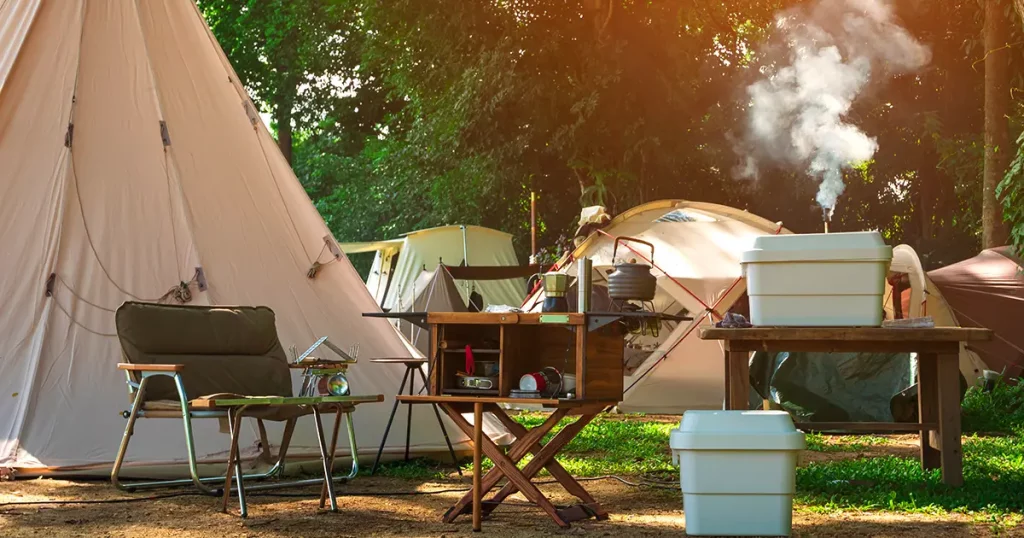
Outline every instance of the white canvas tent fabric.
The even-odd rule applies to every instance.
[[[281,343],[302,350],[322,335],[344,348],[358,343],[360,363],[350,373],[354,391],[394,397],[403,367],[369,363],[371,357],[414,355],[412,350],[385,320],[360,317],[378,308],[347,259],[330,255],[333,239],[280,152],[192,1],[54,0],[8,0],[0,3],[0,258],[0,467],[16,467],[24,473],[109,468],[126,422],[119,414],[128,405],[123,375],[114,368],[121,357],[114,333],[113,310],[127,299],[157,300],[179,283],[187,281],[192,304],[268,305],[276,311]],[[127,460],[136,464],[179,464],[186,460],[180,421],[151,419],[139,421]],[[361,452],[375,454],[391,405],[362,405],[354,415]],[[430,406],[414,406],[412,452],[446,450]],[[219,433],[216,421],[196,421],[197,453],[203,461],[224,461],[228,436]],[[315,452],[316,440],[309,421],[301,421],[292,443],[295,454]],[[392,435],[388,452],[403,451],[404,435]],[[305,274],[315,260],[326,263],[313,280]],[[255,437],[250,430],[242,444],[254,455]],[[193,277],[200,266],[208,288],[203,291]],[[465,437],[449,426],[453,440],[465,448]],[[405,430],[405,413],[399,413],[393,429]],[[271,425],[272,439],[279,439],[279,425]]]
[[[361,243],[342,243],[341,248],[345,253],[377,252],[365,285],[384,310],[409,311],[409,304],[402,304],[402,297],[417,296],[416,281],[424,271],[431,272],[438,266],[441,259],[445,265],[456,266],[463,264],[471,266],[514,266],[519,265],[510,234],[484,227],[452,225],[410,232],[399,239]],[[458,281],[457,286],[464,302],[468,303],[470,293],[474,288],[483,298],[484,304],[480,306],[480,311],[492,304],[519,306],[525,297],[525,278],[483,281]]]
[[[613,269],[612,256],[614,237],[635,237],[655,244],[654,263],[664,271],[653,269],[658,284],[653,308],[661,312],[676,314],[683,309],[696,319],[674,326],[663,326],[659,336],[633,336],[626,350],[627,374],[624,380],[627,389],[619,409],[628,412],[680,414],[689,409],[722,409],[724,395],[724,368],[721,342],[700,340],[697,336],[698,327],[715,322],[705,307],[712,306],[723,315],[745,291],[739,260],[742,252],[751,247],[755,238],[762,235],[788,232],[781,225],[743,211],[721,205],[677,200],[665,200],[641,205],[615,217],[604,229],[593,234],[568,257],[559,263],[559,269],[572,277],[576,275],[575,259],[585,256],[593,260],[595,290],[601,287],[604,275]],[[523,310],[540,311],[544,292],[539,291],[525,302]],[[620,246],[618,258],[637,257],[636,253]],[[633,245],[637,253],[649,256],[647,246]],[[567,296],[573,303],[576,292],[570,291]]]

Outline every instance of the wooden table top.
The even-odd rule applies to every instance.
[[[606,406],[615,405],[620,402],[608,400],[584,400],[524,398],[489,396],[445,395],[399,395],[395,397],[399,402],[408,403],[475,403],[498,404],[522,404],[541,405],[545,407],[564,408],[572,408],[588,406]]]
[[[418,364],[422,364],[428,362],[428,359],[424,358],[407,358],[389,357],[384,358],[373,358],[369,359],[369,362],[378,363],[385,363]]]
[[[966,342],[992,340],[993,332],[987,329],[946,327],[926,328],[847,327],[763,327],[741,328],[721,328],[708,327],[700,329],[699,337],[705,340],[755,341],[829,341],[852,342]]]

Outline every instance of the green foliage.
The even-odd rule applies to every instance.
[[[1024,254],[1024,130],[1017,141],[1018,146],[1016,150],[1016,154],[1004,178],[997,188],[996,195],[1003,202],[1005,220],[1010,224],[1011,242],[1015,251],[1019,255]]]
[[[1005,381],[1000,379],[989,393],[979,386],[970,387],[965,395],[962,405],[963,430],[967,432],[990,433],[995,432],[1007,434],[1016,433],[1024,434],[1024,384],[1017,380]]]
[[[965,402],[965,426],[1010,434],[1005,436],[967,436],[964,442],[964,467],[965,485],[961,488],[951,488],[942,484],[940,470],[923,471],[915,453],[909,457],[887,455],[864,457],[864,451],[902,450],[905,446],[889,438],[876,436],[827,436],[812,434],[807,436],[808,450],[830,455],[825,461],[813,461],[797,469],[797,507],[811,511],[876,510],[929,513],[965,512],[1007,523],[1006,514],[1024,511],[1024,498],[1018,493],[1024,490],[1024,432],[1020,413],[1021,392],[1019,386],[1003,386],[990,393],[970,392]],[[566,447],[559,460],[571,474],[578,477],[623,476],[649,484],[668,485],[678,480],[678,468],[672,464],[668,436],[675,423],[636,420],[640,417],[611,418],[599,417]],[[418,460],[385,464],[379,472],[387,476],[415,479],[439,479],[449,476],[452,468],[446,463]],[[538,426],[544,419],[545,415],[529,413],[515,416],[515,420],[528,427]],[[572,420],[565,418],[543,442]],[[471,464],[463,464],[463,473],[471,472]],[[483,468],[490,469],[493,464],[485,458]],[[1002,417],[1008,414],[1016,417],[1008,421]]]
[[[732,141],[745,122],[745,87],[783,58],[773,52],[770,30],[777,12],[800,2],[779,0],[713,3],[671,0],[661,2],[512,0],[493,2],[447,2],[440,0],[199,0],[199,4],[246,86],[265,111],[295,123],[293,167],[339,240],[381,239],[417,228],[453,223],[480,224],[515,233],[521,251],[528,242],[529,192],[539,193],[539,242],[549,258],[567,247],[581,205],[603,203],[614,213],[656,198],[684,198],[734,205],[775,220],[796,231],[820,231],[820,213],[813,203],[816,184],[797,170],[763,170],[758,182],[734,180],[733,171],[739,160]],[[976,2],[896,2],[896,9],[908,31],[932,48],[932,62],[920,73],[872,82],[849,117],[878,141],[880,150],[869,165],[851,172],[831,228],[837,230],[879,228],[891,244],[905,242],[916,248],[929,268],[974,255],[979,241],[983,71],[979,67],[982,11]],[[1020,223],[1019,183],[1007,179],[1004,188],[1008,219]],[[1014,83],[1021,81],[1020,54],[1013,55]]]

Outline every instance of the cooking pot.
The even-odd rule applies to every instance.
[[[629,237],[617,237],[614,243],[612,261],[615,270],[608,275],[608,292],[611,299],[616,300],[629,300],[652,301],[655,295],[657,279],[651,272],[651,265],[636,262],[632,260],[622,263],[615,263],[616,252],[620,242],[629,241],[643,244],[649,246],[651,251],[650,261],[653,265],[654,251],[654,245],[646,241]]]

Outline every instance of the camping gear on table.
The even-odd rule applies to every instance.
[[[351,346],[348,354],[332,343],[326,337],[322,337],[296,359],[293,364],[306,367],[303,372],[303,382],[298,394],[300,396],[348,396],[350,389],[347,374],[348,365],[355,363],[358,355],[358,345]],[[342,360],[328,360],[311,356],[312,352],[318,349],[322,344],[342,358]]]
[[[539,273],[542,277],[543,287],[545,294],[545,299],[542,308],[542,312],[566,312],[569,310],[566,298],[566,294],[568,279],[568,275],[563,273],[553,272]]]
[[[622,236],[615,239],[612,256],[614,271],[607,276],[609,296],[614,300],[627,301],[631,300],[650,301],[656,296],[657,278],[651,273],[652,265],[637,263],[633,261],[622,263],[615,263],[615,258],[619,244],[626,241],[644,244],[650,247],[652,264],[654,259],[654,245],[649,242],[635,238]]]
[[[457,375],[456,383],[459,388],[470,389],[491,390],[496,388],[498,384],[498,378],[496,377],[477,376],[465,375]]]
[[[576,259],[577,275],[576,285],[577,289],[577,299],[576,312],[581,313],[589,311],[591,306],[592,284],[592,260],[588,257],[584,256],[577,260]]]
[[[670,432],[670,445],[673,463],[679,465],[687,536],[790,536],[792,529],[792,504],[795,491],[795,473],[799,454],[806,446],[804,435],[797,431],[789,415],[782,411],[686,411],[678,427]]]
[[[245,480],[275,477],[282,471],[291,436],[299,416],[314,415],[324,478],[264,485],[260,488],[322,484],[320,507],[329,499],[331,511],[338,511],[333,482],[353,479],[359,470],[356,459],[347,477],[332,476],[337,437],[342,418],[346,421],[351,454],[358,454],[351,414],[358,404],[383,401],[383,395],[357,396],[292,396],[290,368],[314,369],[318,364],[308,361],[309,353],[328,341],[321,337],[295,364],[289,364],[277,334],[275,313],[268,307],[193,306],[127,302],[115,311],[115,323],[124,361],[116,366],[126,374],[131,410],[124,412],[127,423],[110,477],[114,486],[125,491],[147,488],[193,484],[207,494],[223,492],[223,508],[226,512],[234,477],[241,517],[246,517]],[[138,418],[179,418],[183,419],[191,479],[121,483],[118,477]],[[227,423],[231,434],[226,475],[200,478],[196,464],[192,420],[212,417]],[[277,460],[267,473],[243,475],[238,441],[243,417],[255,418],[266,456],[269,460],[269,445],[263,421],[286,422]],[[322,412],[336,413],[330,448],[326,444],[321,417]]]
[[[792,234],[761,236],[754,240],[753,248],[742,253],[741,264],[746,276],[752,324],[756,326],[864,326],[877,327],[882,324],[886,276],[893,257],[893,248],[885,244],[878,231],[819,234]]]
[[[545,396],[557,394],[561,390],[562,382],[561,374],[556,368],[550,367],[544,367],[540,371],[525,374],[520,378],[519,387],[520,391],[537,392]]]

